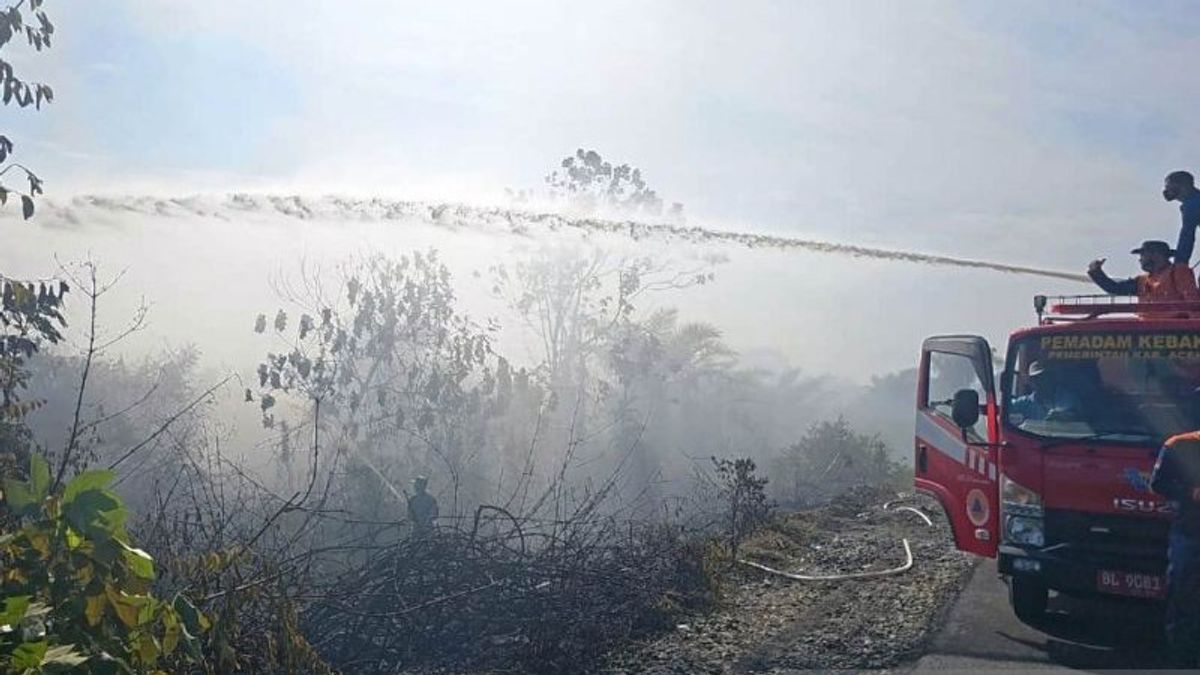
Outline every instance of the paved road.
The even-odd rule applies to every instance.
[[[914,665],[912,672],[1003,670],[1059,670],[1142,669],[1163,667],[1161,628],[1155,608],[1137,604],[1085,602],[1061,597],[1052,598],[1047,618],[1036,625],[1025,624],[1016,618],[1008,604],[1006,587],[998,578],[994,561],[987,561],[977,567],[967,587],[950,611],[945,626],[932,643],[930,652]]]

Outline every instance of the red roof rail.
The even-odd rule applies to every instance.
[[[1091,295],[1051,296],[1037,295],[1034,299],[1034,304],[1040,323],[1052,323],[1056,321],[1071,321],[1088,320],[1110,315],[1135,315],[1143,319],[1200,318],[1200,301],[1180,301],[1138,302],[1125,296]],[[1049,316],[1045,316],[1047,305],[1049,309]]]

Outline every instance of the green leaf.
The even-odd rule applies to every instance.
[[[179,618],[173,610],[169,609],[163,612],[162,619],[164,630],[162,641],[162,651],[164,655],[168,655],[174,651],[183,635],[183,629],[179,622]]]
[[[37,454],[32,454],[30,461],[30,470],[32,491],[35,497],[39,502],[45,498],[49,491],[50,483],[50,467],[47,461],[41,456]]]
[[[0,633],[11,632],[18,625],[25,615],[30,603],[31,596],[24,595],[22,596],[12,596],[4,599],[3,604],[0,608]],[[9,629],[7,631],[3,630],[5,626]]]
[[[36,669],[41,666],[48,649],[48,641],[24,642],[13,651],[9,665],[11,669],[19,672],[29,669]]]
[[[148,580],[153,580],[155,575],[154,570],[153,559],[149,554],[142,550],[137,548],[131,547],[126,544],[122,543],[124,550],[123,558],[130,569],[134,574],[140,578]]]
[[[18,481],[5,478],[2,482],[5,501],[12,510],[18,513],[23,513],[35,506],[39,503],[29,485],[23,481]]]
[[[80,474],[72,479],[67,485],[64,494],[64,504],[71,504],[78,495],[87,491],[105,488],[115,479],[115,472],[108,470],[92,470]]]
[[[159,654],[159,647],[154,637],[150,634],[144,633],[137,639],[135,647],[136,653],[143,665],[153,665],[158,658]]]
[[[115,537],[119,534],[124,523],[128,516],[128,512],[116,495],[105,489],[91,489],[75,495],[72,501],[64,506],[64,516],[70,525],[80,532],[95,539],[102,539]]]
[[[186,596],[181,595],[177,595],[173,602],[173,607],[180,618],[189,635],[197,635],[207,630],[210,626],[208,618],[198,609],[194,606]]]
[[[139,605],[138,619],[139,625],[145,625],[153,623],[160,609],[163,605],[151,595],[150,596],[148,590],[145,595],[139,596],[145,600]]]

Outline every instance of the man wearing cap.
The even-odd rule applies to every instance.
[[[1190,265],[1190,258],[1193,253],[1197,226],[1200,226],[1200,191],[1196,187],[1193,175],[1186,171],[1174,171],[1166,176],[1162,193],[1163,198],[1168,201],[1176,201],[1180,202],[1181,226],[1176,249],[1175,262],[1186,265]]]
[[[1159,453],[1152,476],[1151,487],[1154,492],[1167,498],[1174,506],[1173,521],[1168,540],[1167,599],[1165,622],[1168,643],[1174,667],[1195,668],[1200,665],[1200,431],[1175,436],[1167,440]]]
[[[1064,385],[1058,378],[1037,360],[1029,364],[1028,375],[1031,388],[1031,393],[1012,399],[1006,414],[1022,416],[1023,421],[1041,421],[1068,418],[1077,415],[1080,409],[1080,402],[1078,396]]]
[[[428,477],[422,476],[416,476],[412,482],[414,494],[407,497],[407,507],[409,520],[412,526],[412,535],[419,538],[427,536],[432,530],[434,520],[438,515],[438,504],[435,498],[427,492]]]
[[[1171,263],[1172,251],[1166,241],[1148,240],[1131,252],[1138,255],[1143,274],[1123,280],[1113,280],[1102,269],[1105,259],[1094,260],[1088,267],[1088,276],[1105,292],[1114,295],[1136,296],[1140,302],[1195,301],[1200,301],[1200,293],[1197,289],[1196,279],[1187,264]]]

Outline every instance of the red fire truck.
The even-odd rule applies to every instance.
[[[1159,446],[1172,434],[1200,429],[1200,303],[1121,303],[1095,296],[1049,299],[1036,296],[1037,325],[1012,333],[1003,362],[982,337],[965,335],[931,337],[922,344],[914,464],[916,488],[937,498],[948,516],[958,549],[997,559],[999,570],[1009,587],[1011,604],[1020,618],[1033,619],[1045,612],[1049,590],[1072,595],[1097,595],[1155,601],[1165,597],[1166,541],[1171,504],[1150,490],[1150,475]]]

